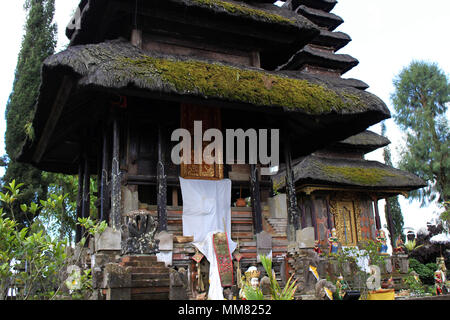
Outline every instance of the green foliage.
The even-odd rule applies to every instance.
[[[418,295],[422,295],[426,293],[426,289],[424,285],[422,283],[420,279],[421,278],[417,279],[411,274],[409,274],[409,275],[403,278],[403,282],[406,286],[413,294]]]
[[[431,285],[434,284],[434,273],[437,269],[437,265],[434,263],[423,264],[421,263],[417,260],[413,258],[409,258],[409,265],[410,269],[415,271],[419,276],[421,281],[425,284]]]
[[[297,289],[298,285],[296,285],[297,280],[293,281],[293,276],[290,277],[286,283],[285,287],[282,289],[276,279],[275,273],[272,269],[272,260],[268,257],[260,254],[260,259],[263,266],[270,280],[271,300],[294,300],[294,295]],[[248,284],[244,282],[243,285],[243,290],[247,301],[248,300],[264,300],[263,292],[258,288],[253,288]]]
[[[13,88],[6,107],[6,114],[7,128],[5,134],[5,145],[7,154],[10,160],[7,167],[3,181],[19,180],[25,183],[19,201],[23,203],[29,203],[38,199],[45,199],[47,190],[47,182],[43,179],[39,170],[29,165],[16,162],[16,159],[26,138],[34,138],[34,131],[32,125],[34,110],[33,106],[39,92],[41,65],[45,58],[54,53],[57,29],[53,21],[55,6],[55,0],[26,0],[24,7],[27,12],[27,18],[24,36],[16,67]],[[30,226],[29,221],[31,217],[20,211],[14,206],[17,214],[15,218],[21,225]]]
[[[287,107],[304,111],[311,114],[319,114],[327,112],[349,110],[354,111],[364,109],[364,105],[359,97],[342,90],[340,94],[321,85],[312,83],[305,80],[294,79],[265,72],[253,70],[243,70],[239,68],[219,64],[190,60],[180,61],[142,56],[138,58],[117,57],[113,63],[115,69],[126,75],[131,75],[135,81],[150,85],[163,83],[166,90],[170,89],[191,94],[198,94],[206,97],[223,99],[253,104],[259,106]]]
[[[412,240],[407,240],[404,244],[404,246],[407,251],[407,253],[409,253],[423,246],[424,245],[417,245],[416,240],[414,239]]]
[[[450,169],[449,152],[450,148],[450,137],[448,121],[446,114],[450,97],[450,86],[447,76],[436,64],[415,61],[401,71],[394,81],[395,91],[391,97],[396,113],[394,117],[395,121],[406,134],[406,145],[402,153],[399,167],[419,176],[428,182],[428,186],[412,194],[412,198],[419,199],[424,205],[433,200],[448,201],[450,196],[450,184],[448,180]]]
[[[272,300],[293,300],[295,292],[298,289],[296,284],[297,280],[293,281],[293,275],[289,278],[284,288],[282,290],[276,278],[275,273],[272,269],[272,260],[268,257],[260,254],[260,259],[263,266],[268,276],[270,281],[270,285],[271,293]]]
[[[66,269],[70,260],[66,253],[67,240],[55,239],[41,226],[37,226],[39,220],[35,221],[30,228],[21,227],[15,219],[14,209],[12,205],[20,196],[20,188],[24,184],[13,181],[4,187],[9,192],[0,194],[0,201],[11,208],[12,218],[6,217],[0,207],[0,300],[5,299],[9,288],[15,288],[15,295],[17,300],[46,299],[55,299],[61,287],[61,271]],[[35,203],[25,204],[19,204],[20,210],[34,214],[39,211],[43,212],[58,211],[66,196],[51,194],[49,200],[41,202],[40,206]],[[87,230],[82,240],[81,247],[85,243],[87,235],[101,234],[107,227],[106,222],[98,223],[89,218],[80,220],[80,224]],[[91,279],[90,270],[84,270],[80,279],[82,284],[79,290],[73,292],[72,299],[84,296],[91,287],[90,283]],[[75,257],[75,264],[82,257]]]

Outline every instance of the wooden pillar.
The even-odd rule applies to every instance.
[[[295,186],[294,177],[292,166],[291,149],[290,139],[289,134],[287,131],[287,125],[283,132],[284,148],[284,152],[286,167],[286,189],[287,201],[288,219],[289,223],[294,229],[292,235],[292,231],[288,231],[288,241],[295,241],[295,234],[299,227],[299,212],[297,202]]]
[[[111,203],[110,226],[116,230],[120,230],[121,226],[121,185],[120,162],[120,129],[119,120],[116,114],[113,120],[113,139],[112,162],[111,187]]]
[[[158,154],[157,177],[157,200],[158,222],[158,231],[167,231],[167,178],[165,174],[165,167],[164,158],[165,146],[163,140],[163,133],[160,125],[158,128]]]
[[[82,218],[86,218],[90,217],[90,172],[89,159],[87,153],[88,152],[85,152],[83,161],[84,163],[84,176],[83,181],[84,185],[83,187],[82,206]],[[85,246],[88,246],[88,242],[86,240]],[[85,231],[83,228],[83,233],[84,235]]]
[[[378,199],[376,198],[374,198],[373,203],[374,203],[375,215],[376,229],[379,230],[381,229],[381,222],[379,212],[378,203]]]
[[[263,231],[262,213],[261,206],[260,187],[258,175],[258,170],[256,164],[250,164],[250,186],[251,198],[253,218],[254,231],[256,235],[257,234]]]
[[[331,213],[330,206],[330,197],[328,194],[326,197],[327,216],[327,229],[331,230],[334,227],[333,224]]]
[[[82,204],[83,200],[84,174],[84,166],[82,154],[80,151],[79,163],[78,176],[78,183],[77,204],[77,221],[78,223],[78,218],[82,218]],[[83,233],[83,228],[79,225],[77,223],[76,228],[75,243],[79,243],[81,240]]]
[[[306,215],[305,200],[303,197],[300,205],[301,209],[301,228],[306,228],[307,226]]]
[[[312,224],[314,229],[315,239],[316,241],[318,238],[317,221],[317,215],[315,201],[315,196],[313,195],[311,195],[311,204],[312,220]]]
[[[107,187],[108,171],[108,162],[109,158],[108,147],[107,131],[108,130],[104,129],[102,139],[102,157],[101,170],[100,193],[100,221],[109,221],[108,216],[108,207],[107,203],[108,195]]]

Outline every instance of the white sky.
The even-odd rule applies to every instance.
[[[347,78],[356,78],[364,81],[370,85],[369,91],[383,99],[392,112],[393,110],[390,100],[390,95],[393,91],[392,79],[414,59],[437,62],[447,75],[450,69],[450,57],[449,24],[450,0],[379,0],[374,1],[362,0],[340,0],[332,12],[343,18],[345,22],[337,29],[350,35],[353,41],[338,52],[352,55],[360,61],[359,65],[343,76]],[[8,45],[2,51],[2,59],[0,59],[0,154],[4,154],[4,133],[6,126],[4,118],[4,111],[11,89],[25,22],[25,15],[22,5],[23,1],[1,1],[2,12],[7,12],[0,20],[0,27],[3,43]],[[417,202],[410,203],[400,195],[400,200],[405,221],[405,226],[417,229],[426,226],[426,222],[435,217],[436,205],[421,209]],[[56,0],[56,14],[55,19],[59,28],[58,51],[62,49],[68,42],[64,34],[65,27],[69,21],[79,1],[75,0]],[[386,121],[388,138],[392,141],[391,148],[394,164],[399,160],[400,154],[397,149],[402,143],[403,136],[391,119]],[[382,149],[368,155],[367,159],[382,161]],[[383,225],[384,223],[384,200],[379,205]],[[370,130],[381,133],[380,125],[375,125]]]

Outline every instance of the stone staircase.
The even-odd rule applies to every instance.
[[[165,266],[164,262],[158,262],[156,256],[126,256],[121,259],[119,265],[126,268],[131,274],[131,300],[168,300],[170,291],[170,269]]]

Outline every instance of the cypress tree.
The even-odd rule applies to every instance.
[[[405,237],[403,233],[404,222],[402,213],[398,198],[398,196],[386,198],[385,211],[385,215],[388,227],[388,229],[391,234],[391,243],[394,248],[395,246],[395,242],[399,235],[403,239],[401,240],[405,240]],[[383,155],[385,164],[389,166],[394,167],[391,159],[391,153],[390,149],[387,145],[383,150]],[[382,131],[381,135],[386,136],[386,127],[384,121],[381,125]]]
[[[34,114],[34,104],[39,93],[41,65],[44,59],[53,54],[56,46],[57,27],[53,20],[55,9],[55,0],[25,0],[24,8],[27,12],[25,31],[16,67],[13,88],[6,107],[6,114],[7,126],[5,134],[5,145],[8,158],[7,168],[2,183],[8,183],[14,179],[24,184],[21,197],[16,203],[27,203],[46,198],[47,184],[44,180],[40,171],[29,165],[16,162],[16,159],[27,136],[33,139],[33,130],[31,124]],[[27,217],[21,216],[18,220],[27,221]],[[16,214],[21,210],[15,210]]]

